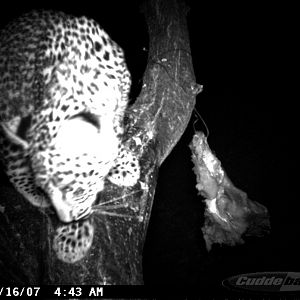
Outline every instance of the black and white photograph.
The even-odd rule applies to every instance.
[[[297,141],[296,110],[291,104],[297,97],[288,95],[293,85],[287,68],[294,64],[288,40],[290,19],[280,4],[264,5],[255,2],[217,3],[186,0],[142,0],[138,1],[54,2],[33,2],[9,3],[0,12],[0,297],[13,296],[71,299],[79,298],[140,299],[270,298],[277,297],[283,299],[300,296],[299,204],[297,194],[297,156],[293,143]]]

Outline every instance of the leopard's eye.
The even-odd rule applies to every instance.
[[[86,122],[90,123],[90,124],[95,126],[99,131],[100,129],[100,124],[99,117],[89,112],[82,112],[78,114],[77,114],[70,119],[81,119]]]
[[[17,135],[23,139],[24,140],[26,140],[26,134],[31,124],[31,119],[32,119],[31,115],[27,115],[29,116],[22,118],[19,124],[17,131]]]

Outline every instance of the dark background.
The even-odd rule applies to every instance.
[[[217,246],[207,255],[201,231],[203,219],[203,206],[195,188],[196,181],[192,169],[191,154],[188,147],[194,132],[193,125],[196,119],[194,114],[186,131],[178,144],[163,164],[161,169],[144,251],[144,274],[145,284],[188,284],[219,287],[222,279],[241,273],[269,271],[300,271],[299,253],[300,248],[297,244],[299,233],[297,183],[293,183],[296,157],[290,153],[295,136],[291,132],[292,127],[290,123],[293,113],[288,102],[287,91],[281,94],[287,74],[283,70],[288,61],[286,48],[285,13],[280,7],[249,4],[238,5],[218,4],[207,5],[190,1],[189,6],[188,22],[193,63],[197,82],[204,85],[204,90],[197,98],[197,109],[207,124],[210,134],[208,140],[210,146],[222,163],[224,168],[235,185],[246,192],[250,199],[260,202],[268,208],[271,218],[272,232],[268,237],[248,240],[243,246],[232,247]],[[142,83],[143,72],[147,63],[148,35],[143,15],[139,11],[139,4],[133,1],[122,1],[103,4],[104,1],[98,1],[98,5],[81,4],[74,1],[72,5],[61,4],[20,6],[8,7],[0,13],[2,25],[14,17],[32,8],[49,8],[62,10],[68,13],[94,18],[125,51],[128,67],[132,75],[133,81],[131,96],[133,100],[138,96]],[[196,129],[205,131],[202,121],[198,121],[195,125]]]

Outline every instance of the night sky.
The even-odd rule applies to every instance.
[[[208,255],[205,250],[201,229],[203,218],[203,206],[195,188],[196,180],[192,170],[191,153],[188,147],[194,133],[193,124],[196,119],[194,113],[186,131],[177,145],[161,167],[144,253],[144,279],[146,284],[193,284],[219,287],[222,279],[242,273],[269,271],[300,271],[299,251],[300,247],[296,244],[299,233],[299,226],[297,218],[299,204],[294,192],[295,187],[292,183],[292,172],[294,159],[292,155],[284,155],[285,147],[289,147],[289,138],[285,135],[288,130],[284,119],[286,106],[285,99],[279,97],[280,86],[285,76],[281,69],[283,54],[280,50],[281,42],[281,16],[273,12],[273,7],[263,7],[249,3],[238,6],[197,4],[189,3],[191,9],[188,15],[188,22],[193,63],[197,82],[204,85],[204,91],[197,96],[196,107],[209,128],[208,143],[221,162],[229,177],[237,187],[246,192],[250,199],[260,202],[268,208],[271,217],[272,233],[267,237],[248,240],[244,245],[235,247],[215,247]],[[62,10],[68,13],[94,18],[125,51],[128,67],[132,75],[133,83],[131,94],[132,99],[138,96],[142,82],[143,73],[147,63],[148,38],[146,24],[137,4],[133,1],[123,1],[118,11],[114,0],[104,6],[79,5],[75,0],[70,8],[65,5],[16,7],[1,11],[1,25],[15,16],[32,8],[49,8]],[[198,121],[195,126],[197,130],[205,131],[202,121]]]

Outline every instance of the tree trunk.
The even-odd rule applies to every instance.
[[[108,183],[99,196],[102,202],[111,201],[114,209],[109,212],[105,207],[99,206],[88,221],[94,229],[94,237],[92,245],[87,255],[77,263],[65,263],[58,258],[52,244],[57,230],[63,228],[68,229],[73,224],[65,225],[59,222],[54,214],[47,210],[42,212],[31,205],[18,194],[7,181],[1,188],[0,239],[0,281],[18,284],[106,284],[132,285],[143,284],[142,267],[142,252],[152,207],[159,167],[179,140],[187,125],[194,107],[196,95],[201,91],[201,87],[195,83],[186,20],[187,8],[181,0],[150,0],[145,2],[142,9],[148,25],[150,42],[148,63],[144,75],[142,91],[134,104],[130,107],[125,120],[127,129],[124,142],[138,154],[141,167],[141,179],[135,190],[127,188],[118,188]]]

